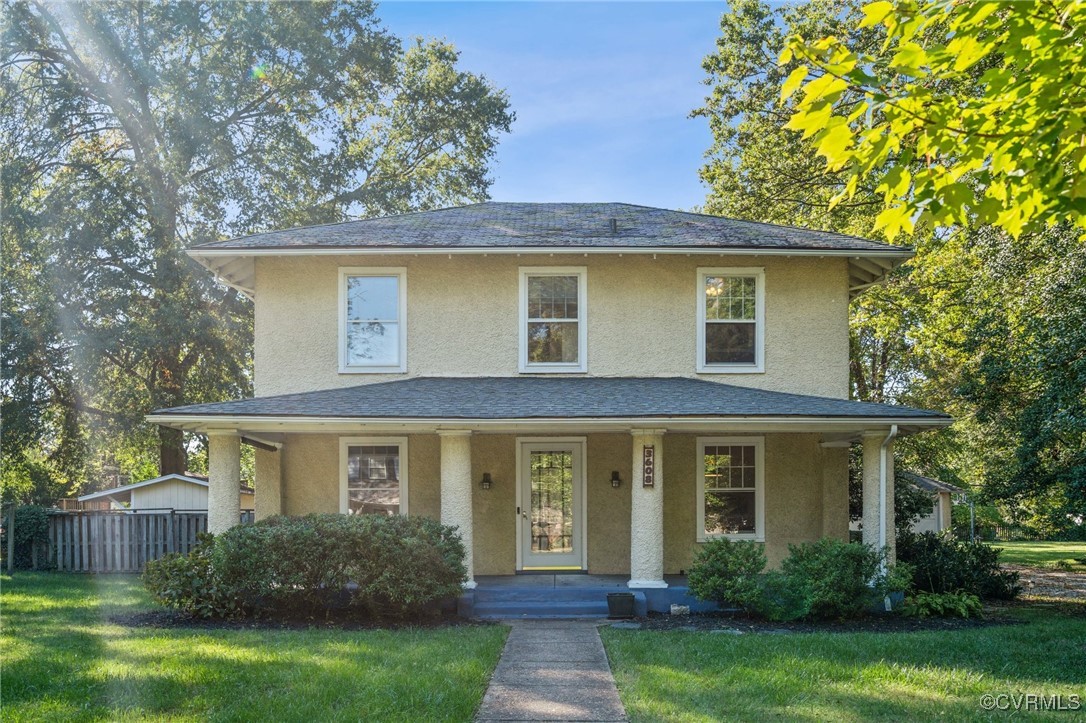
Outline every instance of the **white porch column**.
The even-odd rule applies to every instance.
[[[667,588],[663,573],[664,534],[663,519],[663,429],[635,429],[631,430],[633,441],[631,488],[631,578],[627,585],[631,588]],[[651,486],[645,486],[646,448],[652,448],[653,477]]]
[[[864,543],[876,548],[886,547],[888,551],[888,561],[893,562],[895,558],[895,534],[893,438],[897,433],[895,429],[864,433],[862,441],[863,509],[862,519],[863,527],[862,535]],[[884,519],[883,532],[880,536],[880,523]],[[884,494],[879,493],[884,489]]]
[[[207,431],[209,450],[208,528],[212,534],[220,534],[240,523],[240,438],[235,430],[211,430]]]
[[[467,580],[464,584],[465,588],[471,589],[475,587],[473,568],[473,524],[471,462],[471,432],[467,430],[440,430],[440,464],[441,520],[443,524],[457,527],[462,537],[465,550],[465,563],[467,570]]]

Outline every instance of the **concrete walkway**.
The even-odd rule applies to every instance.
[[[595,622],[558,620],[512,621],[512,629],[477,716],[477,721],[626,721],[626,717]]]

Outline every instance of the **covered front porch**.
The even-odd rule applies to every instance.
[[[466,543],[469,591],[486,582],[476,601],[498,605],[507,596],[585,597],[616,587],[644,591],[645,604],[683,594],[681,580],[699,543],[717,534],[763,542],[772,565],[785,556],[788,544],[847,534],[847,446],[859,440],[864,450],[865,542],[893,550],[893,443],[896,436],[950,423],[944,415],[905,408],[775,393],[689,379],[414,379],[344,389],[164,410],[150,420],[208,434],[210,453],[209,528],[218,533],[237,523],[237,490],[241,444],[256,445],[257,518],[278,514],[388,512],[427,515],[457,528]],[[582,574],[535,577],[539,570]],[[516,582],[494,586],[499,575]]]

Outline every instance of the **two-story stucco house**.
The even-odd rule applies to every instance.
[[[686,570],[699,543],[716,535],[764,542],[771,564],[786,555],[787,544],[848,535],[847,446],[863,442],[866,541],[893,547],[893,438],[950,423],[950,417],[932,411],[848,401],[848,301],[910,256],[910,250],[842,235],[615,203],[581,204],[484,203],[471,206],[260,234],[197,246],[189,254],[223,281],[255,300],[255,398],[156,411],[150,421],[210,437],[210,529],[220,531],[238,522],[239,444],[255,445],[257,517],[275,514],[394,512],[431,516],[461,529],[472,577],[548,569],[624,575],[632,588],[665,588],[665,576]]]

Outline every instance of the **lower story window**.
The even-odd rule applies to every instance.
[[[394,514],[407,512],[407,489],[406,438],[343,438],[341,442],[341,475],[340,508],[343,514]]]
[[[759,437],[720,437],[698,439],[698,539],[703,540],[721,536],[736,539],[764,540],[764,439]]]

